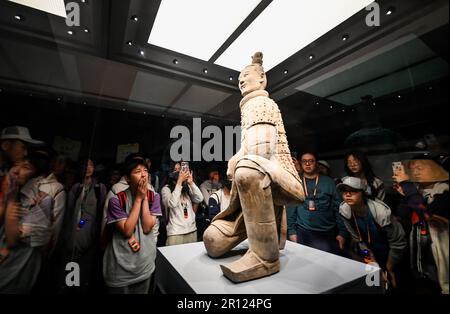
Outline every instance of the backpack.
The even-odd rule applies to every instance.
[[[112,239],[113,233],[112,225],[111,225],[106,224],[105,227],[101,236],[101,242],[100,246],[102,251],[106,251],[105,250],[107,246],[109,242],[110,243]],[[119,192],[115,195],[118,197],[120,206],[122,210],[126,212],[126,208],[127,200],[126,190],[124,191]],[[147,192],[147,197],[149,201],[149,208],[151,209],[154,200],[155,194],[153,191],[149,190]]]

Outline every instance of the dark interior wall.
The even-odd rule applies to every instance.
[[[67,137],[82,142],[81,156],[86,156],[89,152],[98,159],[115,159],[118,144],[139,143],[140,149],[151,157],[155,163],[160,164],[163,156],[170,146],[170,130],[177,125],[184,125],[192,130],[192,120],[185,120],[120,111],[78,104],[67,103],[62,100],[52,99],[21,93],[13,93],[3,89],[0,95],[0,126],[15,125],[23,125],[29,127],[33,136],[52,143],[55,136]],[[432,133],[438,136],[447,134],[448,78],[439,82],[434,82],[432,90],[427,86],[413,90],[403,96],[401,101],[390,98],[378,102],[376,107],[362,104],[352,109],[348,108],[346,112],[312,108],[307,110],[323,110],[318,112],[299,112],[295,118],[299,123],[285,126],[292,151],[300,151],[307,147],[322,152],[328,152],[345,148],[345,140],[351,134],[365,127],[382,127],[399,134],[403,139],[408,140],[419,138],[426,134]],[[296,99],[288,99],[279,104],[282,112],[284,107]],[[207,126],[204,120],[201,127]]]
[[[162,163],[167,161],[171,141],[170,132],[175,125],[183,125],[192,130],[192,119],[180,119],[102,108],[102,103],[86,105],[79,103],[70,103],[53,95],[32,95],[23,91],[15,91],[2,88],[0,95],[0,128],[10,125],[21,125],[29,127],[32,136],[52,144],[55,136],[67,137],[82,142],[80,157],[90,155],[109,164],[113,164],[116,158],[117,144],[139,143],[140,150],[151,156],[155,168],[160,168]],[[397,95],[391,95],[377,101],[377,107],[362,103],[345,109],[345,113],[338,109],[331,111],[326,105],[316,106],[300,103],[303,100],[295,96],[285,99],[279,103],[282,115],[286,106],[298,105],[301,109],[294,117],[284,114],[284,119],[296,122],[285,124],[291,151],[300,152],[305,149],[314,149],[322,154],[347,148],[346,139],[353,133],[363,128],[380,127],[398,134],[401,139],[413,143],[427,134],[433,133],[438,137],[447,136],[447,143],[442,143],[448,147],[448,109],[448,76],[444,79],[403,92],[401,99],[396,99]],[[196,163],[198,168],[203,169],[207,163]],[[414,145],[410,144],[401,149],[414,149]],[[202,129],[212,122],[202,121]],[[222,168],[226,168],[226,162],[218,163]],[[374,143],[368,139],[366,145]],[[365,147],[369,152],[371,147]]]
[[[13,125],[19,125],[28,127],[33,138],[43,140],[49,144],[53,144],[55,135],[82,142],[80,158],[91,156],[96,160],[110,165],[115,163],[117,149],[117,145],[135,143],[139,143],[140,150],[148,155],[152,160],[154,169],[159,169],[164,161],[168,164],[170,144],[174,141],[170,137],[170,131],[175,126],[182,125],[190,129],[192,139],[192,119],[178,119],[166,117],[141,114],[108,109],[80,104],[67,103],[54,97],[50,100],[46,97],[42,98],[36,95],[31,96],[27,94],[10,92],[4,89],[0,93],[0,128]],[[200,170],[205,170],[205,163],[195,161],[194,166]],[[226,167],[226,162],[216,162],[217,166],[222,168]],[[211,124],[203,120],[202,128]],[[224,136],[224,125],[218,125]],[[210,139],[202,139],[203,144]]]
[[[281,111],[288,106],[297,106],[305,108],[296,112],[296,123],[285,125],[291,150],[301,151],[304,146],[324,153],[346,149],[346,139],[355,132],[362,129],[373,128],[382,128],[396,133],[401,141],[414,143],[414,140],[418,140],[427,134],[433,134],[439,137],[448,137],[448,124],[447,120],[449,103],[448,90],[448,76],[444,79],[403,91],[398,99],[398,94],[390,95],[377,100],[375,106],[371,103],[361,103],[354,106],[344,106],[338,107],[334,106],[333,110],[329,109],[328,104],[324,103],[317,105],[302,103],[301,95],[295,95],[280,102]],[[407,146],[399,145],[400,149],[414,149],[414,145],[403,143]],[[371,139],[367,139],[367,144],[372,143]]]

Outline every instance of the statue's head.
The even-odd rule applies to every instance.
[[[243,97],[250,93],[257,90],[264,90],[267,85],[267,79],[263,67],[262,68],[263,60],[262,62],[263,54],[260,52],[256,52],[252,58],[252,64],[244,68],[240,74],[239,79],[239,88]]]

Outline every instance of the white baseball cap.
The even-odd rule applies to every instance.
[[[324,166],[329,169],[331,169],[329,163],[324,160],[320,160],[319,159],[318,164],[320,164]]]
[[[31,138],[28,128],[20,126],[11,126],[3,129],[1,133],[0,140],[21,140],[21,141],[36,145],[41,145],[45,143],[42,141],[36,140]]]
[[[368,194],[370,194],[370,190],[368,188],[367,184],[360,179],[361,178],[347,176],[342,179],[342,183],[341,183],[337,185],[337,189],[342,190],[346,187],[349,187],[356,190],[360,190]]]

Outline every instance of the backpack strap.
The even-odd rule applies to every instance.
[[[151,210],[152,205],[154,201],[155,193],[153,191],[149,190],[147,192],[147,198],[149,202],[149,207]]]
[[[215,192],[211,194],[211,196],[215,195],[217,199],[217,202],[220,208],[221,200],[221,199],[218,193],[217,193],[218,191]]]
[[[126,205],[127,199],[126,192],[124,191],[122,191],[116,194],[119,200],[120,205],[123,210],[126,211]]]
[[[77,187],[75,192],[74,203],[73,205],[75,205],[75,204],[80,196],[82,191],[82,185],[80,183],[76,183]]]
[[[94,190],[97,202],[97,212],[98,214],[103,212],[104,202],[105,194],[102,195],[102,184],[100,183],[96,183],[94,186]]]

